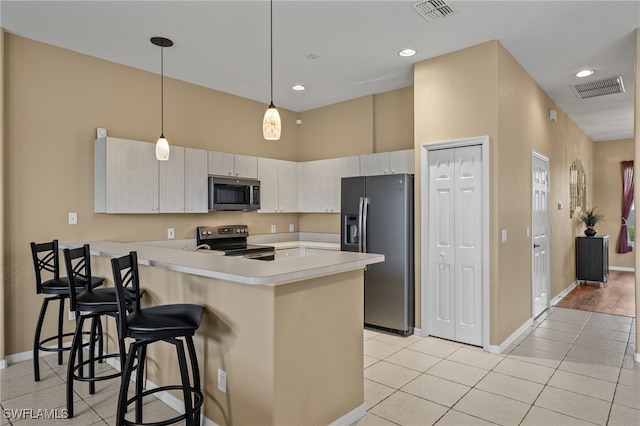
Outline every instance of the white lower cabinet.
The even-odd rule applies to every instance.
[[[303,248],[296,247],[296,248],[279,249],[275,251],[275,259],[284,259],[286,258],[303,256],[305,254],[300,252]]]
[[[158,161],[155,156],[155,144],[151,143],[108,137],[104,137],[94,140],[94,171],[95,175],[94,184],[94,212],[99,213],[158,213],[159,207],[159,182]]]

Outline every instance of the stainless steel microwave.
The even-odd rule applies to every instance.
[[[231,211],[257,211],[260,207],[260,181],[256,179],[209,176],[208,183],[208,211],[222,210]]]

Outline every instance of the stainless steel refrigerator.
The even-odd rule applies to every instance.
[[[348,251],[385,254],[385,262],[368,266],[365,272],[364,283],[364,324],[407,335],[413,333],[414,320],[414,228],[413,175],[407,174],[386,175],[342,178],[341,195],[341,250]]]

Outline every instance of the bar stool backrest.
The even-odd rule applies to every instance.
[[[118,319],[117,324],[119,338],[125,338],[127,334],[127,313],[140,312],[140,289],[138,267],[137,256],[137,252],[131,251],[128,255],[121,257],[111,259],[118,307]]]
[[[70,310],[76,311],[76,289],[81,288],[88,292],[92,292],[92,285],[89,285],[91,277],[90,248],[89,244],[85,244],[81,247],[72,249],[64,248],[63,252],[69,285],[70,299]]]
[[[36,280],[36,294],[42,294],[42,283],[48,280],[43,278],[43,271],[53,274],[53,279],[57,280],[60,278],[59,269],[59,262],[58,241],[57,239],[50,242],[40,243],[31,242],[31,248]]]

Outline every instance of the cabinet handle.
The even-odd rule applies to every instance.
[[[534,242],[533,247],[534,249],[540,247],[540,245],[539,244],[535,244]]]

